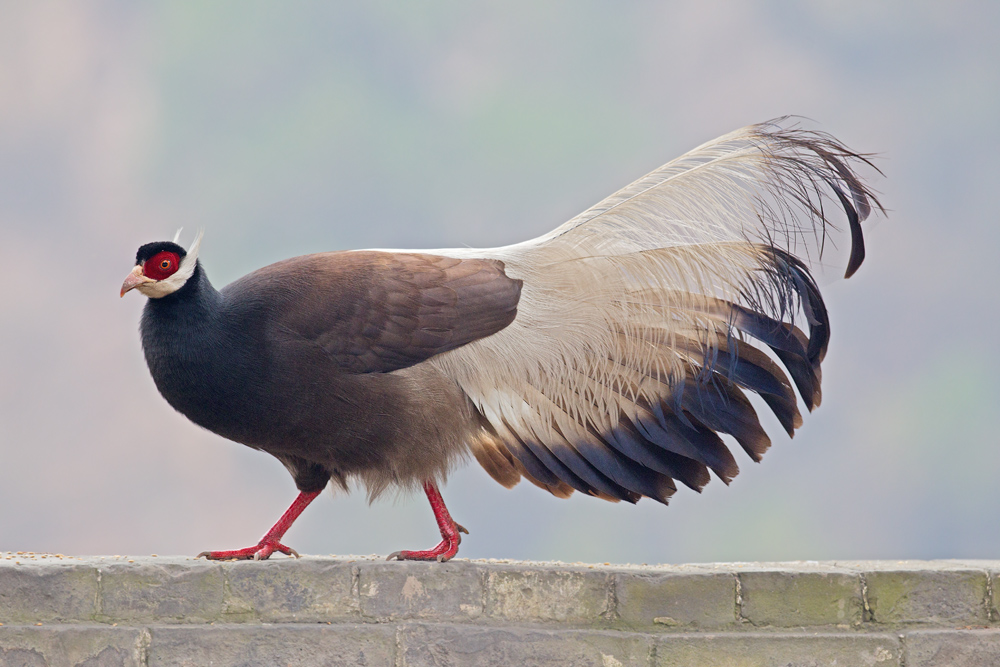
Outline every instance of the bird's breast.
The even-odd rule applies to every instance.
[[[179,318],[155,314],[144,318],[142,328],[143,349],[148,366],[157,388],[170,405],[196,423],[227,438],[255,446],[255,436],[274,431],[275,415],[267,397],[275,395],[268,390],[270,372],[269,356],[264,343],[255,337],[252,329],[229,326],[217,316]]]

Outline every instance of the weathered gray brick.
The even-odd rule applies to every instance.
[[[609,592],[610,574],[599,570],[576,570],[568,568],[525,567],[521,568],[496,568],[489,571],[486,578],[486,611],[489,616],[514,621],[553,621],[577,623],[590,623],[607,621],[612,608]]]
[[[995,667],[1000,664],[1000,629],[988,630],[925,630],[908,632],[904,637],[905,655],[905,663],[907,667]]]
[[[22,562],[19,566],[12,561],[0,561],[0,623],[71,622],[92,620],[97,611],[98,585],[97,572],[94,568],[61,563]]]
[[[718,667],[722,666],[745,667],[898,667],[901,663],[901,649],[898,637],[887,634],[842,633],[832,634],[815,633],[805,634],[748,632],[727,634],[663,634],[656,639],[655,667]]]
[[[474,620],[483,615],[483,591],[482,576],[478,568],[466,563],[393,562],[364,564],[360,569],[359,592],[361,611],[365,617],[381,620],[409,619]]]
[[[380,666],[393,666],[395,658],[395,628],[390,626],[345,624],[335,625],[318,624],[304,625],[299,624],[261,625],[244,623],[234,625],[194,626],[163,626],[150,628],[151,640],[148,652],[148,667],[244,667],[293,665],[297,667]]]
[[[758,626],[797,627],[825,625],[840,626],[861,624],[863,607],[860,579],[855,573],[832,571],[801,571],[773,570],[769,571],[747,571],[739,573],[742,601],[742,616],[752,624]]]
[[[100,617],[111,621],[136,623],[153,622],[168,622],[191,623],[217,620],[221,616],[223,597],[223,572],[218,564],[205,561],[183,561],[173,562],[165,559],[161,562],[144,561],[134,563],[114,562],[100,566]]]
[[[352,569],[356,566],[349,562],[305,557],[301,559],[260,562],[244,561],[223,564],[226,586],[223,608],[223,618],[228,622],[247,620],[261,620],[267,622],[314,622],[337,621],[348,619],[358,620],[358,607],[353,591]]]
[[[985,625],[988,621],[986,604],[987,581],[985,572],[974,570],[952,570],[906,569],[870,571],[865,574],[868,591],[868,597],[873,622],[891,624],[916,624]]]
[[[658,629],[689,626],[701,628],[717,628],[734,625],[736,618],[736,577],[729,573],[696,574],[688,573],[668,573],[624,572],[615,574],[615,592],[618,603],[618,614],[622,624],[629,628]]]
[[[145,652],[149,634],[138,628],[98,626],[77,624],[49,626],[0,626],[0,667],[145,667]]]
[[[512,665],[526,667],[648,667],[650,658],[651,639],[643,635],[621,632],[562,630],[558,631],[524,628],[488,628],[480,626],[406,625],[399,632],[400,664],[406,667],[428,667],[441,665],[498,667]]]

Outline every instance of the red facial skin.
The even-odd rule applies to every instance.
[[[180,258],[178,254],[170,251],[162,251],[149,258],[143,265],[143,274],[147,277],[156,280],[163,280],[170,277],[179,269],[180,263]]]

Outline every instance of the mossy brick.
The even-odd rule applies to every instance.
[[[535,567],[513,568],[498,567],[489,571],[486,577],[486,612],[490,617],[519,622],[553,621],[575,623],[603,623],[611,620],[614,613],[609,587],[611,574],[598,570],[575,570],[568,568],[549,568]]]
[[[867,596],[873,622],[888,624],[913,624],[984,625],[988,623],[986,599],[987,593],[987,577],[985,571],[971,570],[908,569],[904,570],[882,570],[866,572]]]
[[[473,620],[483,615],[483,576],[477,568],[466,563],[453,563],[394,562],[362,565],[359,574],[359,601],[363,616],[381,621],[403,619]]]
[[[146,646],[149,634],[140,628],[98,626],[76,624],[48,626],[0,626],[0,666],[41,667],[145,667]]]
[[[248,624],[201,626],[155,626],[150,628],[151,639],[148,651],[148,667],[235,667],[292,665],[296,667],[387,666],[395,664],[395,628],[391,626],[348,624],[331,625],[321,624],[286,624],[275,625]]]
[[[100,618],[107,621],[136,623],[157,622],[195,623],[218,620],[221,616],[223,601],[223,572],[218,564],[205,561],[169,562],[146,561],[133,563],[114,562],[100,566]]]
[[[654,666],[660,667],[900,667],[901,659],[902,650],[899,637],[887,634],[838,633],[773,633],[748,632],[727,634],[661,634],[656,640]]]
[[[24,562],[17,564],[11,560],[0,561],[0,623],[73,622],[85,622],[93,620],[96,613],[99,586],[96,568],[80,564]]]
[[[300,559],[277,559],[263,562],[245,561],[226,563],[222,565],[226,583],[222,618],[227,622],[258,620],[266,622],[319,622],[349,620],[358,620],[358,606],[353,591],[353,564],[349,562],[304,557]]]
[[[1000,630],[995,629],[987,630],[921,630],[908,632],[904,635],[905,663],[906,667],[995,667],[1000,664]]]
[[[464,667],[514,665],[524,667],[648,667],[651,651],[651,638],[644,635],[624,632],[557,630],[518,627],[504,628],[475,626],[423,625],[403,625],[399,633],[399,658],[397,664],[407,667],[422,667],[432,665],[460,665]]]
[[[742,600],[741,609],[742,617],[755,626],[800,627],[828,625],[833,626],[859,625],[862,621],[863,604],[860,580],[857,574],[837,571],[815,571],[775,570],[771,571],[742,571],[738,573]]]
[[[718,628],[733,625],[736,621],[736,577],[730,573],[695,574],[689,573],[667,573],[621,572],[614,575],[618,617],[622,625],[631,628],[663,630],[686,627],[707,628]]]

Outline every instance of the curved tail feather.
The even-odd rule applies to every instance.
[[[523,286],[515,322],[495,334],[432,358],[429,362],[456,381],[479,412],[483,427],[470,447],[484,468],[506,487],[523,477],[561,497],[577,491],[602,498],[634,502],[644,495],[665,503],[676,490],[674,479],[698,491],[708,482],[710,469],[727,484],[740,470],[719,434],[731,435],[755,462],[771,445],[745,392],[758,393],[790,436],[802,423],[795,390],[810,411],[821,403],[821,365],[830,339],[828,314],[814,276],[842,245],[847,252],[845,277],[855,274],[865,255],[861,222],[881,205],[855,169],[871,162],[825,134],[798,129],[781,120],[743,128],[705,144],[641,178],[542,237],[500,249],[435,251],[443,255],[497,259]]]

